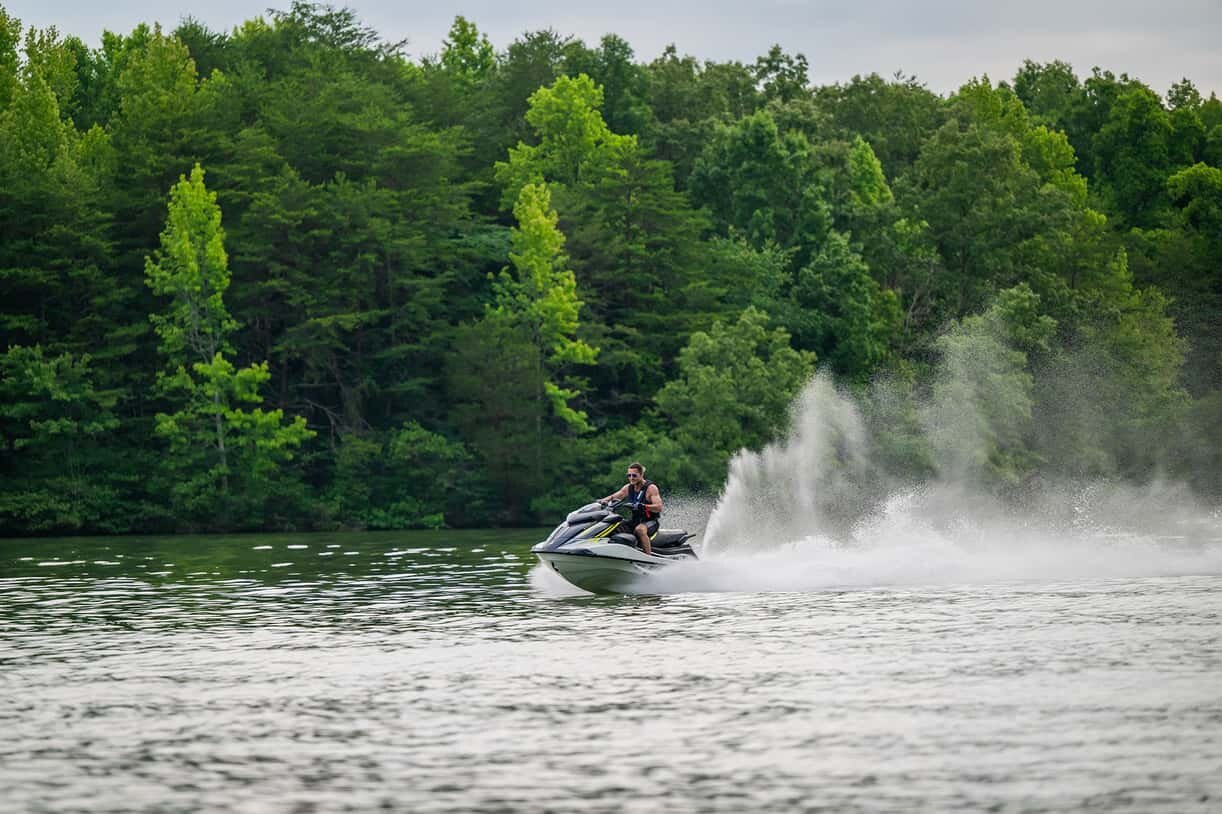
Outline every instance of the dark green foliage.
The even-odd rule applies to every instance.
[[[1161,96],[1130,76],[1099,69],[1080,79],[1066,62],[1024,63],[1009,84],[974,79],[945,99],[903,74],[812,88],[807,58],[775,48],[748,62],[707,62],[671,48],[645,63],[614,33],[589,44],[549,29],[525,33],[499,52],[471,19],[456,18],[438,55],[409,58],[403,43],[385,42],[350,10],[300,1],[220,33],[187,16],[170,34],[155,23],[104,35],[96,47],[51,31],[30,31],[0,8],[0,534],[349,526],[379,528],[537,522],[607,489],[626,463],[640,456],[667,489],[718,490],[733,452],[774,441],[815,360],[862,393],[872,444],[889,477],[973,476],[1003,491],[1041,472],[1142,480],[1169,474],[1217,495],[1222,367],[1222,101],[1183,79]],[[194,217],[165,232],[168,190],[199,164]],[[185,339],[212,316],[212,344]]]
[[[731,454],[743,447],[758,449],[773,438],[784,425],[791,402],[813,372],[815,357],[812,353],[794,350],[784,329],[767,329],[768,315],[748,307],[733,326],[719,321],[707,332],[695,332],[679,357],[679,375],[660,391],[657,398],[658,409],[671,425],[667,443],[660,445],[661,460],[655,468],[679,489],[696,491],[718,488]]]
[[[470,456],[463,446],[425,429],[413,421],[393,430],[362,435],[351,434],[340,439],[334,455],[334,471],[326,505],[330,521],[342,526],[375,529],[443,528],[447,517],[461,517],[469,522],[482,520],[480,501],[473,505],[471,499],[479,494],[480,484],[473,481]]]
[[[886,360],[902,323],[898,299],[893,291],[884,291],[871,276],[864,260],[853,251],[844,235],[832,233],[817,255],[799,273],[793,289],[794,314],[785,320],[794,332],[794,341],[798,347],[812,350],[841,376],[852,379],[862,379],[874,373]]]
[[[693,201],[711,210],[716,226],[723,235],[734,229],[743,235],[758,249],[771,242],[794,251],[794,261],[799,267],[808,259],[813,247],[823,240],[831,224],[831,215],[819,174],[818,164],[809,141],[798,131],[782,131],[768,111],[761,111],[719,130],[696,163],[689,184]]]
[[[856,76],[848,83],[815,88],[814,97],[819,107],[829,115],[839,137],[849,139],[858,135],[869,143],[878,157],[888,178],[897,177],[915,161],[924,142],[945,121],[946,113],[943,101],[914,78],[898,75],[890,82],[875,74],[864,77]]]
[[[0,450],[0,527],[41,532],[114,531],[123,529],[108,512],[120,496],[112,466],[105,454],[105,438],[120,425],[116,412],[117,393],[98,388],[88,356],[75,357],[66,353],[49,359],[40,347],[11,346],[0,359],[0,425],[5,443]]]

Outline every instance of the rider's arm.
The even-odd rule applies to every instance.
[[[660,514],[663,509],[662,500],[660,496],[660,491],[655,484],[651,484],[646,494],[646,498],[651,509],[656,513]]]

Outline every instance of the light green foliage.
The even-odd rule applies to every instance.
[[[540,343],[547,360],[554,365],[569,363],[592,364],[598,352],[583,341],[574,338],[579,325],[579,314],[582,304],[577,296],[575,279],[571,270],[566,268],[568,259],[564,252],[564,236],[557,227],[558,216],[551,206],[550,192],[546,185],[532,184],[521,189],[514,211],[519,226],[513,231],[510,258],[517,273],[512,275],[506,270],[496,279],[496,311],[514,315],[523,321]]]
[[[462,85],[472,85],[488,78],[495,66],[495,52],[486,35],[482,34],[475,25],[460,15],[455,17],[447,38],[443,43],[443,48],[440,60],[441,67],[450,74]]]
[[[1008,135],[1019,144],[1023,163],[1035,172],[1041,184],[1059,190],[1070,198],[1075,205],[1083,205],[1086,201],[1086,181],[1076,171],[1076,154],[1065,135],[1034,120],[1019,98],[1009,89],[1003,86],[995,88],[986,80],[973,80],[961,88],[953,100],[951,109],[975,126]]]
[[[179,522],[193,528],[222,528],[249,524],[272,508],[268,504],[280,497],[293,481],[283,466],[294,457],[294,451],[315,434],[298,415],[286,423],[283,411],[243,407],[263,401],[258,392],[270,376],[265,362],[238,369],[218,353],[211,362],[195,362],[188,371],[181,367],[161,380],[162,392],[180,409],[155,415],[155,433],[167,442],[170,455],[163,465],[165,486]]]
[[[582,302],[577,297],[576,282],[563,250],[564,237],[557,227],[557,215],[551,207],[549,190],[543,184],[530,184],[522,188],[514,211],[519,224],[513,233],[510,257],[517,274],[504,270],[495,281],[495,304],[491,310],[500,317],[519,324],[541,352],[540,358],[553,377],[567,364],[593,364],[598,351],[576,336]],[[555,416],[572,429],[582,431],[590,429],[584,412],[569,408],[568,401],[580,395],[576,389],[563,387],[550,379],[544,379],[544,392]]]
[[[749,307],[733,326],[718,321],[708,332],[695,332],[679,357],[679,376],[661,389],[656,399],[659,410],[673,425],[671,454],[677,459],[663,465],[664,471],[676,487],[696,489],[714,487],[721,483],[729,457],[742,447],[757,449],[773,439],[784,424],[791,401],[813,372],[815,354],[790,348],[788,334],[782,329],[768,330],[768,315]]]
[[[853,141],[848,158],[848,166],[851,202],[855,207],[868,210],[887,205],[893,201],[894,197],[884,175],[882,165],[868,143],[858,135]]]
[[[259,390],[270,378],[266,361],[238,370],[223,355],[230,350],[227,337],[237,326],[223,303],[229,277],[220,212],[213,194],[205,187],[203,169],[196,164],[189,179],[184,176],[171,190],[167,222],[157,256],[146,261],[146,279],[153,292],[171,299],[166,312],[150,316],[161,339],[161,351],[170,361],[170,372],[160,379],[162,392],[179,409],[156,415],[156,433],[168,441],[171,455],[166,464],[172,502],[186,522],[226,525],[231,522],[248,522],[249,512],[263,512],[263,503],[271,497],[280,478],[280,466],[293,457],[293,451],[314,434],[299,415],[285,425],[283,410],[249,409],[243,406],[262,402]]]
[[[0,110],[5,110],[9,105],[16,90],[20,63],[18,48],[21,39],[22,25],[20,20],[11,15],[0,5]]]
[[[154,292],[171,300],[166,313],[149,315],[160,337],[162,352],[174,359],[208,363],[223,352],[232,352],[226,338],[237,326],[224,305],[224,295],[230,281],[220,210],[216,203],[216,195],[204,186],[204,170],[196,163],[188,180],[184,175],[171,191],[168,220],[161,234],[161,250],[145,262],[146,282]]]
[[[515,203],[523,186],[541,181],[566,186],[594,183],[614,160],[617,150],[626,149],[636,141],[633,137],[618,135],[610,131],[599,110],[603,101],[603,90],[583,74],[573,78],[560,76],[551,86],[539,88],[530,98],[526,120],[540,140],[537,146],[521,143],[510,149],[508,161],[496,163],[496,179],[503,188],[502,207]]]

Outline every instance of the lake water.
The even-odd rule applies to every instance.
[[[385,808],[406,811],[1222,811],[1222,560],[1206,550],[1115,568],[1115,557],[1079,557],[1072,568],[1000,571],[974,559],[956,570],[920,552],[863,555],[833,551],[787,563],[784,552],[700,564],[656,586],[659,596],[571,596],[534,566],[527,549],[539,533],[516,531],[0,542],[0,808],[7,811],[300,811]]]

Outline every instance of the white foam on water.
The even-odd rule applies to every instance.
[[[1160,482],[1141,487],[1103,481],[1032,481],[1017,494],[1000,496],[961,474],[920,483],[903,483],[888,475],[871,456],[866,424],[853,398],[837,389],[829,374],[816,376],[795,402],[790,429],[785,438],[758,451],[742,451],[731,460],[726,486],[706,524],[698,562],[680,563],[642,581],[641,589],[648,592],[717,591],[798,591],[839,587],[1222,574],[1222,515],[1206,508],[1184,487]],[[961,448],[954,451],[957,462],[972,456]],[[938,467],[939,472],[961,472],[961,467]]]

